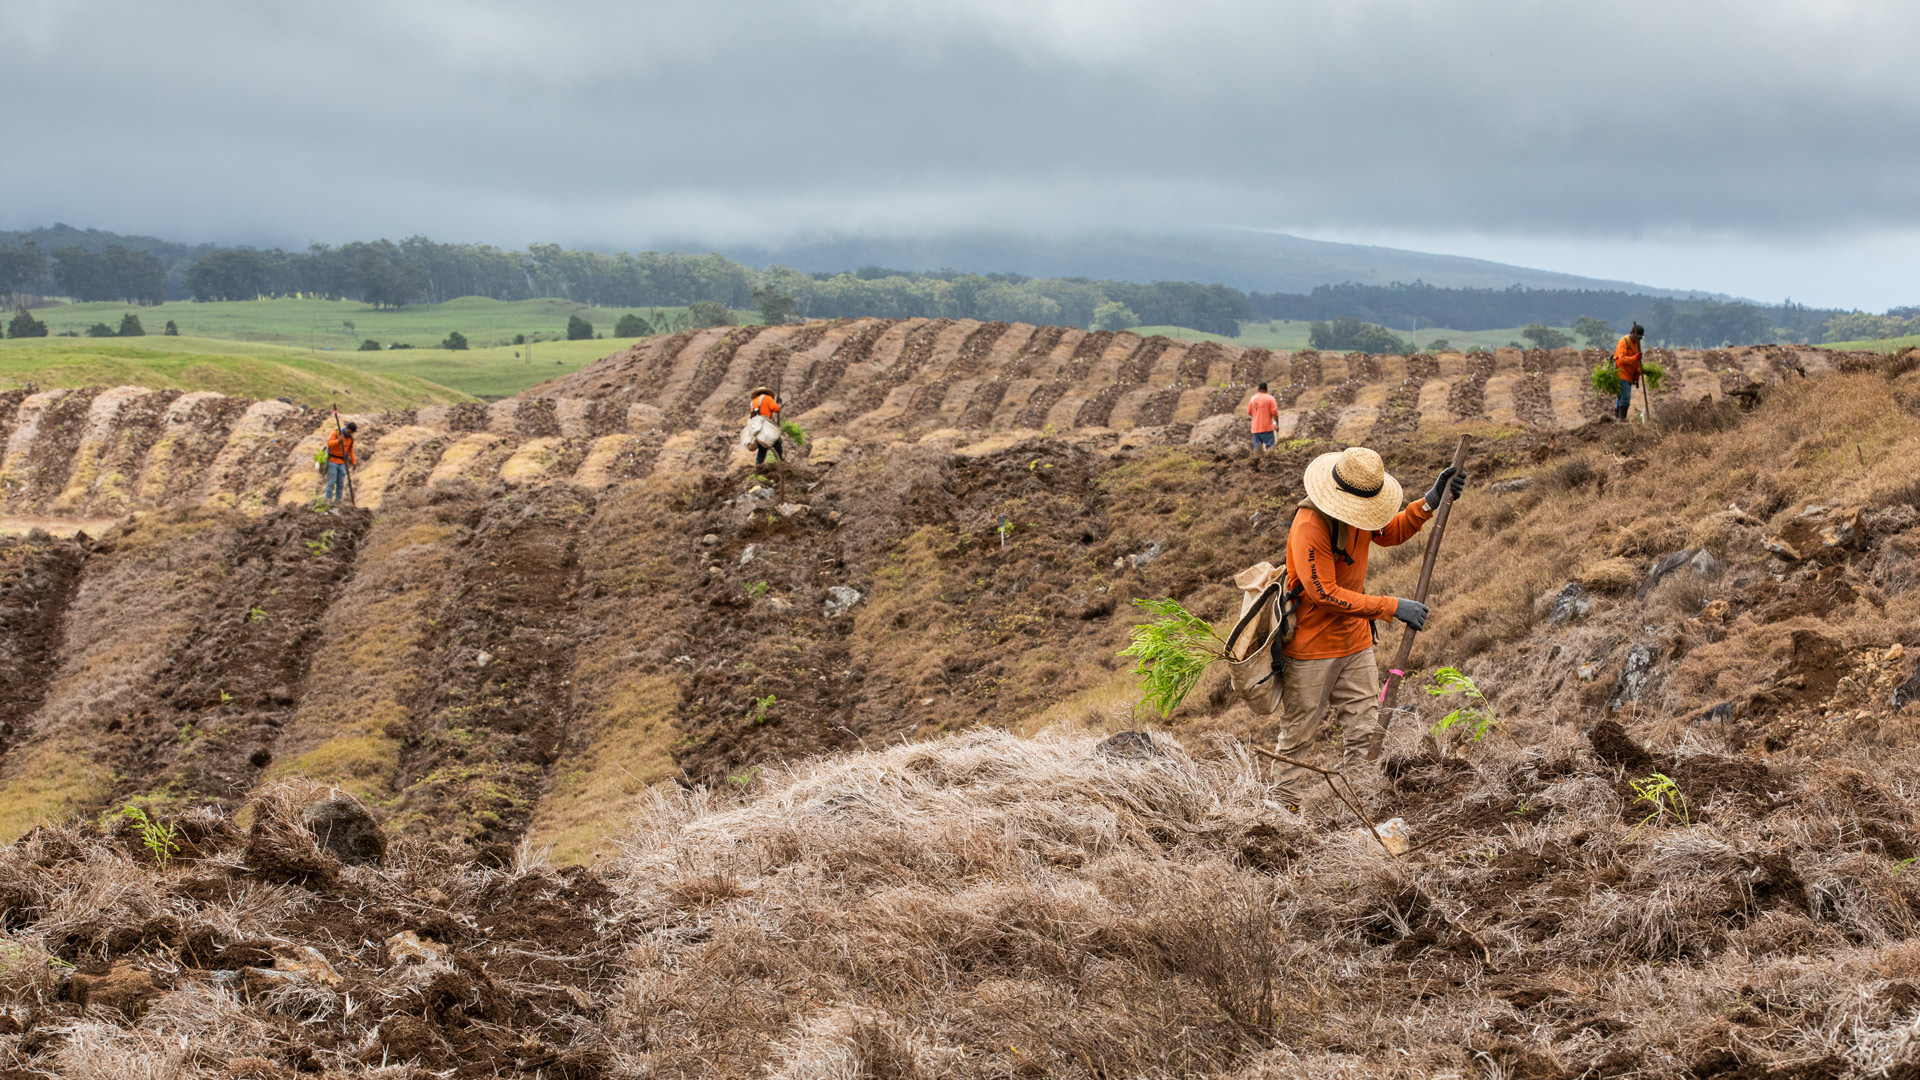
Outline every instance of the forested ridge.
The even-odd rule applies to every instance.
[[[239,300],[294,295],[359,300],[381,308],[441,302],[469,295],[509,301],[551,296],[599,307],[682,306],[704,301],[744,310],[775,297],[777,309],[806,317],[946,317],[1118,329],[1134,325],[1179,326],[1231,336],[1252,319],[1320,321],[1351,319],[1392,328],[1443,327],[1469,331],[1532,324],[1563,326],[1595,318],[1621,331],[1635,321],[1658,343],[1697,347],[1774,340],[1819,341],[1905,332],[1907,308],[1876,316],[1784,303],[1770,306],[1590,289],[1446,288],[1421,283],[1322,285],[1305,294],[1246,292],[1219,284],[1028,277],[1010,273],[916,272],[869,266],[836,273],[800,271],[777,265],[756,269],[717,254],[596,252],[540,243],[518,252],[485,244],[441,243],[422,237],[313,245],[302,251],[197,245],[56,226],[22,233],[0,233],[0,292],[152,304],[168,299]]]

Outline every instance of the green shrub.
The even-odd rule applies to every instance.
[[[440,347],[445,350],[467,350],[469,346],[467,338],[460,332],[456,330],[450,332]]]
[[[364,339],[358,347],[358,351],[381,351],[381,346],[377,341],[372,339]]]

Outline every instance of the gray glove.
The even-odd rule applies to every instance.
[[[1429,609],[1426,605],[1409,599],[1396,598],[1396,610],[1393,618],[1405,623],[1416,631],[1422,630],[1429,615]]]
[[[1448,489],[1456,500],[1464,490],[1466,479],[1465,474],[1450,466],[1442,471],[1423,499],[1428,510],[1437,510],[1441,502],[1443,489]]]

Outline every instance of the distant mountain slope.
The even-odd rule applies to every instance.
[[[1250,291],[1308,293],[1316,286],[1348,283],[1383,285],[1416,280],[1443,287],[1613,289],[1656,296],[1683,297],[1710,295],[1520,267],[1484,260],[1382,247],[1316,241],[1278,233],[1220,229],[1182,233],[1112,232],[1049,235],[977,230],[916,237],[830,236],[777,245],[722,245],[719,252],[759,268],[774,262],[810,272],[838,271],[866,265],[921,271],[947,268],[976,272],[1011,272],[1036,277],[1082,277],[1144,282],[1174,280],[1222,284]],[[674,244],[681,250],[706,250],[707,244]]]

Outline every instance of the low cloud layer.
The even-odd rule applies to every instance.
[[[514,4],[448,0],[279,4],[0,0],[11,43],[0,86],[16,122],[0,171],[0,226],[67,222],[192,239],[286,242],[416,233],[517,245],[536,240],[628,247],[667,237],[766,242],[806,232],[1220,224],[1380,239],[1476,235],[1490,244],[1604,245],[1690,236],[1781,252],[1919,230],[1920,88],[1910,69],[1920,38],[1920,5],[1858,2],[1617,2],[1604,5],[1386,2],[1034,0]],[[1659,280],[1655,283],[1729,289],[1733,282]]]

